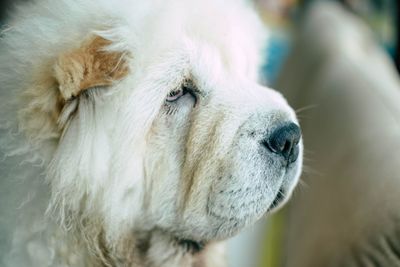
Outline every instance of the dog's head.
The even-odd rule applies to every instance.
[[[260,43],[260,24],[252,10],[239,0],[226,5],[219,1],[125,1],[109,6],[103,1],[44,1],[22,10],[14,20],[15,26],[5,33],[2,62],[9,62],[2,69],[2,80],[7,79],[7,90],[23,89],[23,99],[19,111],[20,125],[32,143],[40,145],[37,151],[43,155],[47,162],[46,177],[51,189],[50,209],[62,211],[59,216],[67,222],[81,222],[94,221],[104,228],[109,238],[125,234],[129,231],[159,229],[179,237],[200,240],[222,239],[230,236],[286,201],[298,180],[302,162],[302,146],[300,132],[294,112],[280,94],[256,83]]]

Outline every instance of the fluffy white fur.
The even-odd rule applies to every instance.
[[[284,189],[288,198],[296,184],[301,168],[301,156],[292,166],[285,168],[277,156],[263,150],[260,143],[279,123],[296,122],[294,113],[278,93],[257,84],[257,73],[264,33],[258,19],[250,5],[244,1],[202,0],[129,0],[38,0],[18,8],[2,35],[0,46],[0,112],[1,116],[0,141],[1,148],[0,247],[1,266],[149,266],[224,266],[222,241],[264,215],[279,191]],[[61,90],[54,81],[54,67],[60,55],[77,48],[94,35],[111,41],[106,51],[121,53],[130,70],[128,75],[110,86],[92,88],[65,103],[61,111],[56,111]],[[166,96],[188,81],[196,88],[197,102],[189,93],[172,103],[166,102]],[[198,254],[188,253],[180,244],[182,239],[205,243],[205,248]]]

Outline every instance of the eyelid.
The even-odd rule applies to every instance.
[[[204,93],[195,87],[195,88],[190,87],[186,87],[189,92],[192,93],[196,96],[204,96]]]
[[[166,100],[166,102],[174,102],[178,100],[178,99],[184,95],[184,92],[182,88],[179,89],[171,91],[170,92],[167,97]]]
[[[204,96],[204,92],[200,91],[195,84],[191,79],[184,79],[177,88],[171,91],[168,95],[166,99],[166,103],[172,103],[176,102],[182,97],[186,94],[189,94],[194,99],[195,103],[194,104],[194,108],[197,104],[200,97]],[[178,91],[182,91],[185,92],[175,99],[168,100],[171,96],[172,98],[173,93]]]
[[[181,86],[186,88],[193,96],[198,97],[196,96],[201,96],[201,97],[205,96],[205,93],[203,91],[199,90],[195,83],[194,83],[192,79],[188,79],[184,80]]]
[[[194,108],[197,104],[199,99],[199,96],[201,96],[201,92],[196,88],[198,87],[192,86],[188,86],[184,84],[182,84],[182,87],[186,89],[187,93],[189,93],[194,99]]]

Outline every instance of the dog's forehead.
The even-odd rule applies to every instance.
[[[178,58],[185,53],[190,59],[192,64],[200,65],[218,61],[232,69],[237,75],[255,72],[254,68],[258,65],[261,40],[264,36],[264,32],[260,22],[253,9],[241,1],[231,1],[228,6],[223,0],[185,1],[170,0],[160,4],[159,8],[150,10],[145,20],[138,22],[132,22],[139,33],[137,40],[139,57],[144,57],[143,60],[149,62],[152,58],[156,60],[163,57],[167,54],[174,54]]]

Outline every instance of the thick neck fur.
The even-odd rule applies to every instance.
[[[58,244],[59,246],[55,247],[57,258],[53,258],[56,262],[49,266],[59,266],[57,265],[76,267],[80,266],[91,267],[222,267],[226,266],[225,261],[223,244],[214,243],[210,243],[203,246],[187,240],[180,240],[173,236],[160,230],[153,230],[149,232],[138,232],[127,235],[125,239],[118,243],[118,247],[109,247],[102,232],[97,233],[92,232],[93,236],[89,237],[72,229],[69,230],[61,229],[55,226],[54,231],[54,238],[60,238],[62,235],[64,240],[68,240],[68,244],[64,242]]]
[[[138,231],[134,229],[124,235],[123,239],[114,246],[107,242],[100,220],[96,220],[92,217],[90,221],[78,218],[71,220],[70,224],[62,226],[56,216],[49,214],[45,215],[49,198],[49,187],[43,182],[42,169],[38,166],[36,171],[30,167],[29,175],[36,176],[24,181],[30,185],[26,187],[25,200],[23,204],[16,208],[19,214],[14,220],[11,215],[3,220],[10,220],[9,225],[14,227],[6,231],[14,237],[5,237],[13,241],[5,245],[0,258],[0,265],[7,267],[57,266],[72,267],[225,267],[224,244],[218,243],[200,244],[196,244],[186,240],[181,240],[170,234],[157,229],[149,231]],[[7,157],[21,163],[23,157]],[[23,175],[22,170],[13,174],[19,176]],[[11,192],[6,193],[5,199],[10,197]]]
[[[108,256],[103,257],[110,259],[110,264],[105,263],[104,266],[154,267],[212,267],[220,267],[225,266],[224,261],[223,249],[221,249],[221,244],[212,243],[202,246],[192,241],[180,240],[173,236],[160,230],[154,230],[149,232],[133,234],[126,242],[120,242],[126,246],[113,252],[113,257]],[[104,253],[110,253],[110,250],[105,250]]]

